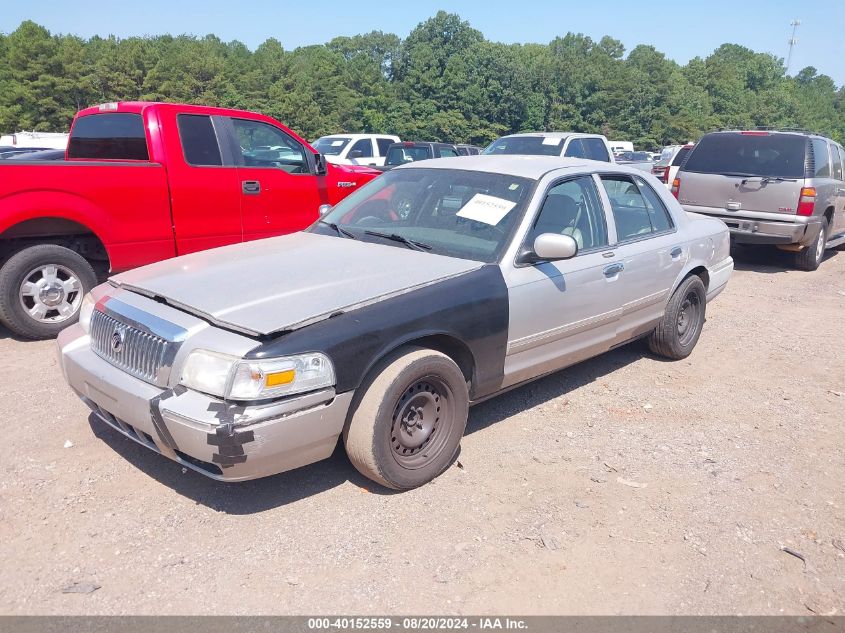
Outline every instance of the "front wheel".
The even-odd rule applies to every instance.
[[[352,464],[365,476],[389,488],[405,490],[421,486],[441,474],[456,458],[468,417],[468,392],[466,378],[452,359],[442,353],[429,349],[410,347],[400,350],[387,358],[376,368],[367,384],[361,386],[363,393],[344,432],[345,448]]]
[[[651,351],[661,356],[674,360],[680,360],[690,355],[700,336],[705,319],[706,299],[706,289],[703,282],[698,276],[692,275],[684,280],[675,291],[659,324],[649,337],[648,341]]]
[[[0,269],[0,321],[16,334],[29,339],[51,338],[77,320],[83,296],[96,285],[96,275],[90,264],[76,252],[58,245],[45,244],[29,247],[15,254]]]

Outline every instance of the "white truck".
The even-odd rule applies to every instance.
[[[312,145],[317,151],[324,155],[327,161],[336,164],[374,166],[383,166],[388,148],[391,144],[400,142],[400,137],[392,135],[357,134],[340,134],[320,137]]]
[[[0,146],[5,147],[42,149],[66,149],[69,135],[65,133],[35,132],[28,132],[24,131],[0,136]]]
[[[615,156],[620,154],[624,152],[634,152],[634,146],[632,142],[628,141],[608,141],[611,150]]]

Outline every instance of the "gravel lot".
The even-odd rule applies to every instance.
[[[20,342],[0,329],[0,409],[5,430],[0,452],[0,611],[7,614],[480,613],[797,614],[845,612],[845,264],[845,253],[831,254],[816,274],[789,270],[785,256],[774,251],[740,251],[730,287],[708,310],[708,321],[695,353],[684,362],[664,362],[649,355],[638,342],[473,408],[459,463],[431,485],[403,494],[388,493],[357,474],[339,449],[330,460],[271,478],[243,484],[218,484],[141,448],[91,418],[63,382],[51,342]]]

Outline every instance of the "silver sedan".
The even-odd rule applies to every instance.
[[[478,156],[422,162],[390,171],[338,203],[305,232],[188,255],[118,275],[86,297],[79,322],[59,336],[62,366],[69,384],[105,423],[148,448],[215,479],[237,481],[270,475],[331,456],[341,435],[352,463],[367,477],[396,490],[425,484],[445,470],[456,457],[470,405],[643,336],[654,353],[673,360],[688,357],[702,332],[707,304],[725,288],[733,269],[727,228],[721,221],[688,214],[653,176],[619,165],[558,157]]]

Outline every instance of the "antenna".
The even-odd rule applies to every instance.
[[[801,23],[800,19],[795,19],[790,22],[790,24],[792,27],[792,37],[788,40],[789,50],[787,59],[785,72],[788,74],[790,68],[794,45],[795,47],[799,41],[796,36],[798,27]]]

